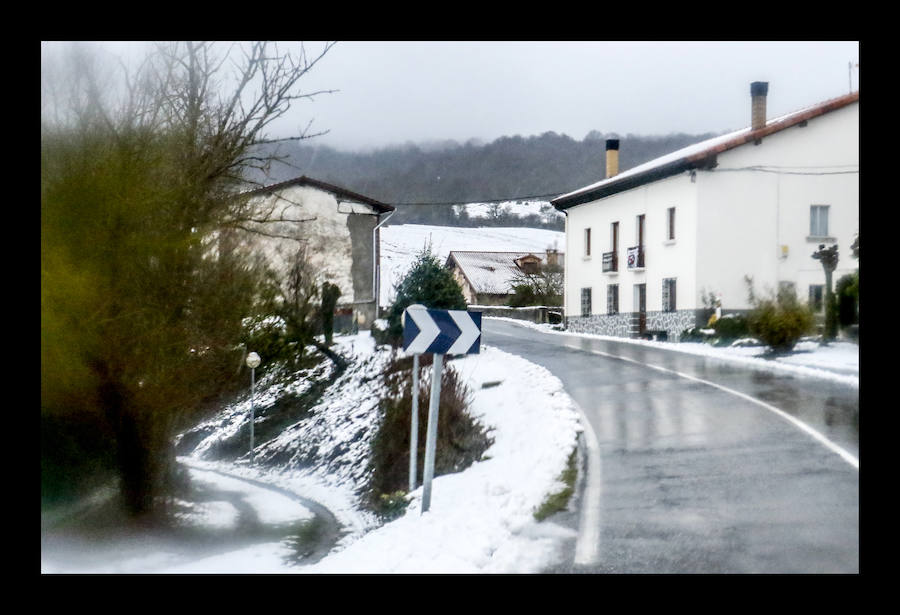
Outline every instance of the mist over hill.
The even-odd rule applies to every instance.
[[[476,225],[507,225],[512,217],[521,225],[562,229],[562,218],[548,221],[547,216],[518,215],[515,210],[515,201],[547,201],[558,195],[598,181],[605,176],[605,139],[620,139],[619,164],[622,171],[715,135],[711,133],[700,135],[674,134],[663,136],[616,135],[593,131],[580,141],[553,132],[527,137],[502,137],[488,143],[471,140],[463,144],[453,141],[396,145],[364,152],[342,151],[310,141],[289,142],[279,145],[279,152],[287,160],[273,165],[267,178],[255,180],[273,183],[304,175],[343,187],[397,207],[390,224],[413,223],[463,226]],[[492,217],[473,219],[453,204],[493,202],[509,202],[504,208],[496,208]]]

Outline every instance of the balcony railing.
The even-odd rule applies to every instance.
[[[602,254],[602,272],[618,272],[618,260],[616,252],[608,252]]]
[[[643,246],[635,246],[627,249],[627,269],[641,269],[645,267],[645,255]]]

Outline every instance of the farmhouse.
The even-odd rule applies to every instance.
[[[619,174],[618,169],[619,140],[607,140],[607,178],[551,200],[555,207],[566,214],[565,317],[571,330],[618,336],[645,336],[650,332],[662,332],[675,341],[684,330],[706,325],[704,297],[716,296],[725,312],[749,309],[746,276],[751,276],[757,293],[789,286],[821,310],[825,277],[821,263],[810,256],[821,246],[839,245],[839,261],[834,281],[858,267],[849,248],[859,230],[859,91],[777,118],[766,120],[767,82],[751,83],[751,127],[695,144]]]
[[[465,300],[469,304],[489,306],[508,305],[514,293],[513,285],[525,275],[537,274],[549,267],[561,266],[563,255],[552,249],[538,255],[523,252],[459,251],[450,251],[445,266],[452,271],[454,277],[461,286]]]
[[[253,240],[276,270],[284,273],[300,250],[314,273],[319,287],[326,281],[338,286],[341,292],[337,306],[338,317],[334,323],[369,329],[376,316],[379,283],[379,230],[394,211],[394,207],[340,187],[303,176],[290,180],[253,190],[251,202],[254,212],[276,221],[256,226]]]

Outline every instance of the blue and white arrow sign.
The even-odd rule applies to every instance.
[[[481,333],[481,312],[470,312],[463,310],[446,310],[428,309],[420,305],[412,305],[407,308],[404,315],[403,347],[405,351],[414,354],[432,353],[458,355],[479,353]]]

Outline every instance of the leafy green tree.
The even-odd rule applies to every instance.
[[[42,438],[66,442],[68,454],[42,447],[42,489],[66,486],[55,472],[70,463],[87,472],[92,466],[80,454],[86,452],[117,475],[124,505],[134,516],[159,511],[177,481],[173,436],[212,403],[238,386],[243,353],[240,343],[243,320],[255,312],[258,299],[267,293],[265,263],[230,232],[266,218],[240,196],[247,168],[269,164],[273,157],[260,157],[254,148],[268,141],[264,129],[298,98],[297,82],[316,61],[271,50],[264,44],[252,44],[241,59],[217,55],[215,45],[186,43],[160,46],[123,90],[106,87],[99,75],[106,73],[76,49],[67,68],[56,73],[70,81],[61,83],[42,75],[41,178],[41,394]],[[74,420],[109,435],[106,446],[67,437],[63,431]],[[228,81],[221,72],[227,58],[240,65],[233,90],[223,93],[216,84]]]
[[[411,268],[396,288],[396,297],[388,313],[388,334],[394,344],[399,344],[402,339],[403,331],[402,315],[405,309],[410,305],[419,304],[431,309],[466,310],[466,303],[461,288],[449,270],[442,265],[437,256],[431,253],[430,248],[426,248],[418,254]]]

